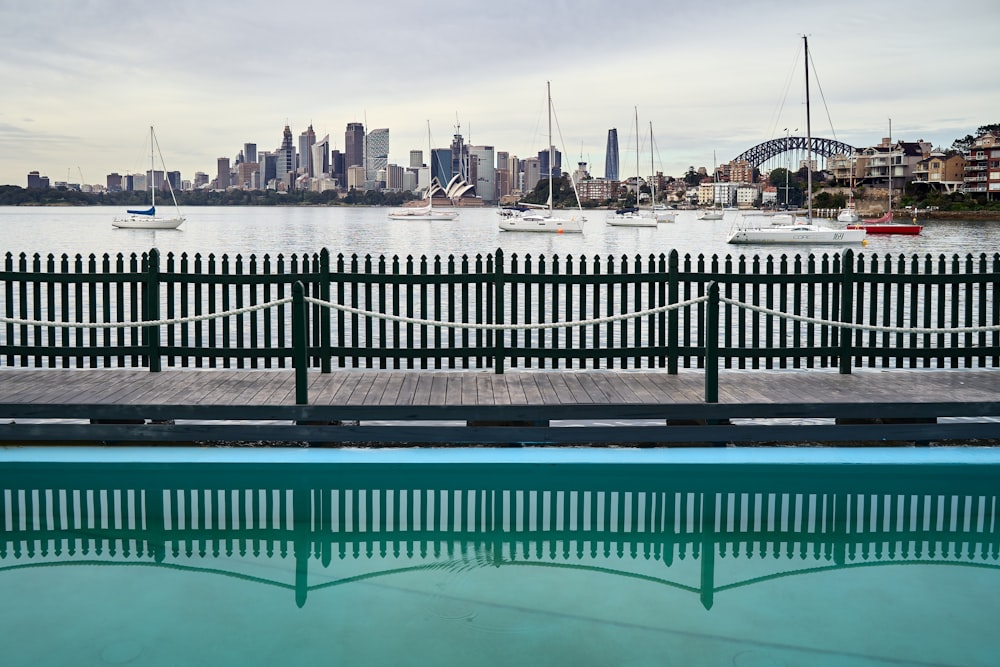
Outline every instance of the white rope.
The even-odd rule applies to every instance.
[[[708,300],[707,295],[676,303],[634,312],[573,321],[512,324],[498,324],[451,322],[395,315],[352,307],[306,296],[303,301],[311,304],[365,317],[423,326],[434,326],[461,329],[505,331],[518,330],[533,330],[589,326],[649,316],[694,305]],[[0,316],[0,323],[31,326],[95,329],[105,329],[173,325],[235,316],[292,303],[292,296],[280,299],[227,311],[176,318],[133,322],[62,322],[13,318]],[[996,331],[1000,331],[1000,325],[950,328],[936,327],[901,327],[855,323],[844,323],[839,321],[791,314],[774,309],[743,302],[719,295],[720,301],[741,308],[804,323],[855,330],[907,334],[963,334]]]
[[[220,318],[243,314],[282,305],[292,301],[292,297],[285,298],[241,308],[215,313],[197,315],[178,318],[131,322],[69,322],[34,320],[4,317],[0,316],[0,322],[18,325],[90,329],[121,328],[174,325]]]
[[[587,326],[647,316],[685,307],[708,300],[707,295],[676,303],[630,313],[574,321],[513,324],[497,324],[450,322],[393,315],[346,306],[305,296],[305,301],[313,304],[354,314],[411,324],[478,330],[529,330]]]
[[[945,328],[937,327],[898,327],[881,325],[857,324],[791,314],[773,309],[738,301],[720,295],[720,301],[745,309],[797,321],[813,324],[865,331],[918,334],[955,334],[1000,331],[1000,325],[994,325],[971,327]]]

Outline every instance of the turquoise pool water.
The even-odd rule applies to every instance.
[[[997,524],[1000,457],[994,450],[473,450],[85,450],[75,449],[6,449],[0,457],[0,623],[4,630],[3,665],[707,665],[734,666],[995,665],[1000,648],[995,625],[1000,609],[1000,529]]]

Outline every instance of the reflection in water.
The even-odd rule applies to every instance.
[[[775,465],[64,465],[8,464],[0,466],[0,592],[35,624],[50,615],[53,592],[86,589],[96,575],[109,582],[109,568],[125,568],[135,582],[169,575],[168,586],[200,599],[204,591],[224,632],[225,620],[244,605],[272,622],[297,607],[350,626],[342,608],[383,610],[380,600],[392,599],[393,611],[418,628],[385,626],[391,619],[370,618],[382,633],[441,632],[437,624],[461,629],[473,644],[490,635],[558,633],[581,625],[602,636],[629,634],[648,647],[670,642],[729,643],[729,665],[761,652],[771,656],[810,652],[804,664],[878,664],[891,650],[876,640],[838,646],[845,639],[830,628],[809,637],[805,620],[787,618],[815,605],[833,606],[840,595],[871,597],[862,606],[894,629],[892,618],[922,606],[924,595],[943,606],[981,602],[976,589],[996,587],[1000,529],[997,525],[997,472],[990,466],[774,466]],[[977,662],[978,646],[938,647],[926,664],[988,664]],[[883,587],[919,574],[927,593]],[[113,598],[88,601],[127,609],[131,600]],[[261,608],[252,605],[262,591],[276,591]],[[926,650],[922,638],[907,649],[917,658]],[[100,650],[136,653],[117,642]],[[18,583],[20,577],[46,586],[33,588]],[[801,620],[805,636],[790,636]]]

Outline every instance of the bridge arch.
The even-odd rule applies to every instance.
[[[807,137],[797,136],[791,136],[786,138],[778,138],[769,140],[752,147],[735,157],[733,161],[746,161],[754,168],[758,167],[777,156],[785,152],[804,152],[809,151],[814,155],[828,158],[838,155],[849,155],[853,152],[859,152],[860,149],[834,139],[811,137],[811,145]]]

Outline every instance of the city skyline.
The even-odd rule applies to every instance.
[[[0,82],[6,98],[0,113],[0,184],[25,185],[27,172],[37,170],[54,181],[104,183],[107,175],[148,169],[142,140],[154,124],[168,169],[191,179],[197,171],[214,175],[218,158],[234,159],[246,142],[268,152],[279,148],[286,123],[296,138],[311,124],[317,137],[330,136],[330,148],[344,152],[344,129],[351,121],[392,131],[388,162],[406,166],[410,149],[426,150],[428,121],[437,147],[447,146],[458,125],[468,145],[486,145],[524,159],[545,148],[545,81],[552,81],[555,146],[564,152],[564,170],[583,159],[595,176],[603,174],[608,129],[618,128],[623,178],[629,176],[628,146],[634,146],[633,108],[638,108],[641,137],[653,123],[657,169],[675,177],[693,167],[728,161],[747,148],[804,125],[801,85],[801,34],[808,34],[817,77],[812,84],[813,132],[858,146],[874,145],[887,135],[890,117],[893,137],[945,147],[995,119],[1000,97],[985,66],[1000,57],[998,42],[971,38],[969,16],[989,24],[1000,12],[990,1],[974,0],[941,17],[938,4],[921,0],[885,9],[847,0],[833,9],[782,4],[719,2],[696,6],[643,2],[633,16],[609,17],[605,6],[595,2],[487,5],[455,18],[453,7],[435,0],[419,7],[392,1],[375,10],[307,2],[289,14],[252,0],[237,13],[180,0],[167,11],[97,0],[82,8],[44,0],[34,5],[9,4],[0,8]],[[441,40],[456,34],[476,38],[477,49],[459,49],[463,58],[436,58]],[[275,34],[299,30],[304,18],[312,32],[288,40],[286,55],[260,48]],[[374,53],[369,46],[373,35],[385,46]],[[615,44],[596,55],[590,44]],[[538,48],[548,34],[556,34],[553,45]]]

